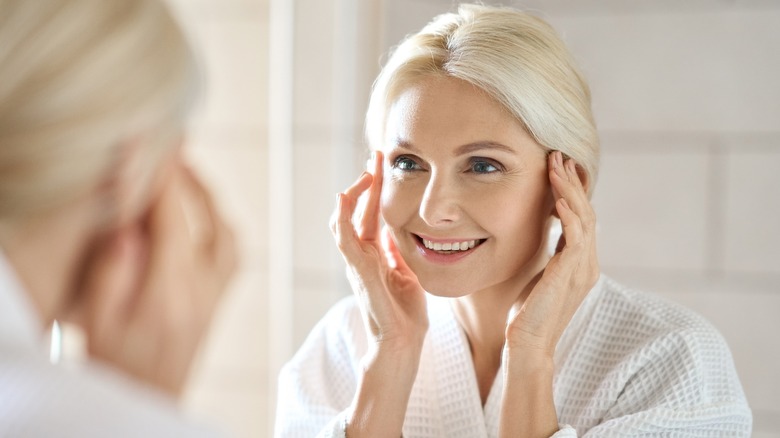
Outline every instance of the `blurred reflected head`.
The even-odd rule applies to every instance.
[[[137,180],[138,190],[148,189],[153,173],[178,145],[184,117],[196,92],[197,76],[192,55],[179,28],[164,5],[158,0],[35,0],[0,0],[0,222],[10,224],[43,215],[110,184],[119,163],[132,157],[133,164],[121,167]]]
[[[374,84],[366,120],[367,138],[372,149],[379,149],[390,140],[386,138],[387,116],[391,107],[405,90],[431,76],[446,76],[461,79],[481,89],[507,109],[545,150],[559,150],[575,160],[587,173],[590,191],[594,186],[598,171],[599,143],[592,112],[589,88],[566,47],[552,27],[541,19],[513,9],[473,5],[460,5],[458,12],[440,15],[419,32],[407,38],[396,48]]]

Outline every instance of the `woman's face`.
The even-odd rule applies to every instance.
[[[544,248],[548,221],[555,207],[548,179],[546,153],[504,107],[470,84],[454,78],[430,77],[407,89],[389,111],[384,149],[385,175],[381,206],[383,217],[404,259],[427,291],[436,295],[457,297],[526,277]]]

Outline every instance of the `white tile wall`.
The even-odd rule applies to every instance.
[[[780,112],[780,90],[775,79],[780,72],[780,58],[771,54],[780,53],[780,9],[755,11],[749,10],[712,12],[704,8],[698,12],[679,14],[668,13],[549,17],[562,33],[584,69],[593,90],[595,111],[600,128],[607,130],[730,131],[777,130],[777,116]]]
[[[749,272],[772,272],[780,274],[780,233],[777,228],[780,221],[780,141],[766,151],[741,151],[737,144],[728,155],[726,174],[722,177],[727,180],[726,191],[723,195],[726,206],[725,231],[725,267],[730,270]]]
[[[330,217],[336,205],[336,194],[347,187],[337,187],[333,173],[346,172],[358,176],[351,167],[351,163],[340,163],[338,157],[334,152],[331,141],[324,141],[299,144],[295,151],[295,180],[300,183],[294,188],[295,200],[295,229],[300,231],[295,236],[294,249],[297,269],[324,272],[332,272],[342,266],[341,259],[329,228]]]
[[[205,31],[201,38],[206,67],[209,92],[204,100],[203,122],[228,126],[245,125],[256,127],[266,125],[268,117],[267,86],[268,67],[268,28],[267,17],[263,15],[244,17],[212,22],[205,27]]]
[[[605,268],[612,267],[640,266],[654,268],[703,270],[706,264],[707,200],[707,156],[694,151],[666,152],[658,153],[651,149],[624,151],[605,148],[602,158],[601,172],[594,196],[594,206],[598,215],[599,229],[598,240],[601,262]]]
[[[335,0],[297,0],[295,9],[296,19],[294,102],[296,136],[308,135],[322,141],[330,140],[330,134],[334,120],[332,113],[334,109],[333,83],[334,59],[334,38]]]

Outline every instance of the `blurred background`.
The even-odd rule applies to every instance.
[[[594,200],[599,218],[599,248],[603,271],[627,285],[657,293],[696,310],[710,320],[728,340],[754,415],[754,437],[780,437],[780,230],[780,2],[773,0],[508,0],[502,3],[530,10],[547,19],[562,34],[590,81],[603,149],[602,169]],[[243,258],[241,270],[215,320],[186,397],[186,409],[223,426],[239,438],[271,435],[278,369],[296,350],[310,329],[335,301],[350,293],[343,276],[343,265],[327,226],[336,195],[359,174],[368,156],[362,139],[362,121],[370,86],[388,49],[439,13],[453,9],[451,0],[169,0],[201,57],[209,87],[190,126],[190,156],[211,186],[239,234]]]

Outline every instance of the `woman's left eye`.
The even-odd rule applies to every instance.
[[[470,167],[470,171],[479,174],[487,174],[496,172],[500,170],[497,165],[489,161],[481,159],[475,159],[471,161]]]

